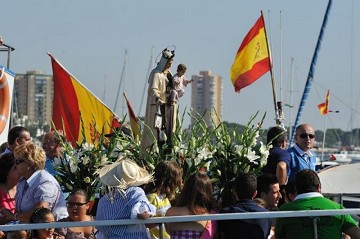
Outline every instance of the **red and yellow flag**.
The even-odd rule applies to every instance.
[[[268,49],[266,36],[265,31],[265,26],[263,16],[262,14],[260,17],[245,37],[238,50],[233,64],[230,71],[230,78],[235,88],[235,92],[240,92],[241,89],[253,83],[254,82],[268,71],[270,70],[270,55]]]
[[[127,104],[129,114],[131,130],[132,130],[133,136],[136,139],[140,139],[140,126],[138,120],[138,119],[135,114],[131,105],[125,93],[124,92],[124,96]]]
[[[94,143],[102,131],[105,134],[111,133],[113,127],[117,127],[120,125],[117,116],[83,85],[78,81],[50,54],[52,64],[54,88],[53,113],[52,119],[55,129],[64,131],[64,133],[68,141],[75,145],[76,142],[81,143],[85,140],[89,143]],[[84,131],[82,131],[81,119],[83,122]]]
[[[318,107],[320,111],[321,115],[325,115],[327,114],[329,109],[328,110],[329,106],[329,90],[327,90],[327,93],[325,102],[322,103],[318,105]]]

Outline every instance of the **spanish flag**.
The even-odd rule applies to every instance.
[[[62,130],[66,137],[66,139],[74,145],[76,145],[76,142],[81,143],[85,141],[89,143],[95,143],[100,133],[106,134],[111,133],[112,129],[120,125],[117,116],[83,85],[77,80],[49,53],[48,53],[51,59],[53,74],[54,89],[53,112],[52,120],[53,122],[53,127],[57,130]]]
[[[325,102],[322,103],[318,105],[318,107],[320,111],[321,115],[326,115],[328,113],[329,103],[329,90],[327,90],[327,93]]]
[[[238,50],[233,64],[230,71],[230,78],[235,88],[235,92],[240,92],[241,89],[251,84],[263,75],[270,70],[270,55],[268,49],[264,20],[262,14],[260,17],[245,37]]]
[[[134,139],[140,139],[140,128],[139,121],[135,114],[131,105],[125,93],[122,95],[124,95],[127,105],[129,114],[130,122],[130,124]]]

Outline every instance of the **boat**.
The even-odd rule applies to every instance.
[[[329,154],[329,158],[332,162],[333,161],[343,164],[344,163],[352,163],[352,159],[349,154],[348,151],[342,150],[337,152],[331,153]]]
[[[354,150],[340,150],[340,151],[333,153],[329,155],[329,158],[333,157],[334,159],[334,161],[341,163],[355,163],[360,162],[360,151]]]

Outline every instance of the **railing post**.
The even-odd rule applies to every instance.
[[[314,217],[313,220],[313,227],[314,239],[318,239],[317,228],[317,221],[319,221],[319,217]]]
[[[159,239],[163,239],[163,223],[159,223],[158,225],[159,229]]]

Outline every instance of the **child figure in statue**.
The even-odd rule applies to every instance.
[[[186,79],[185,74],[187,69],[186,65],[182,64],[179,64],[177,68],[177,72],[173,77],[173,89],[170,93],[169,100],[170,102],[175,101],[177,101],[179,98],[183,96],[185,91],[184,89],[188,84],[193,82],[193,79],[189,80]]]

